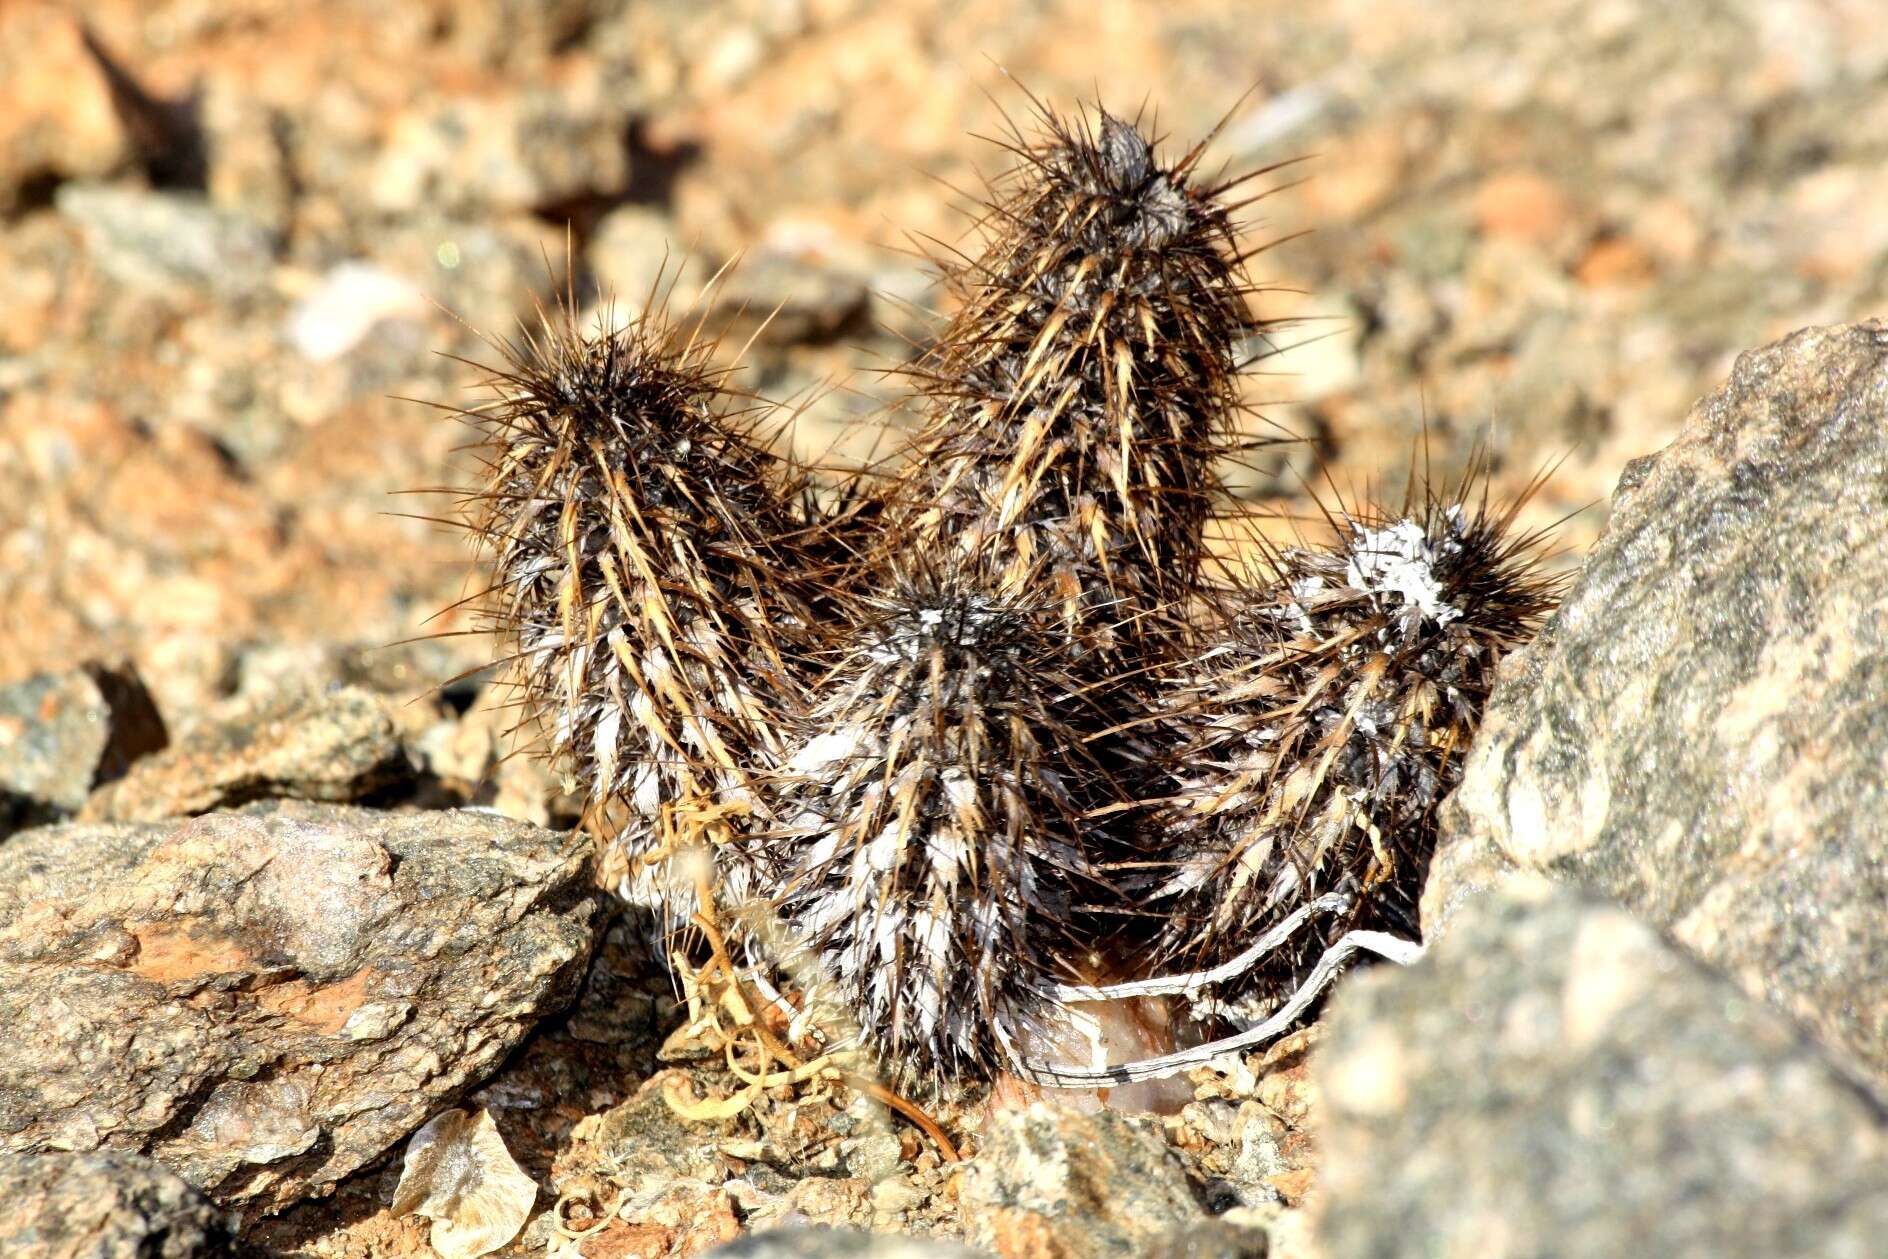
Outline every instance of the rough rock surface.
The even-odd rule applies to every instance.
[[[1691,959],[1629,913],[1569,888],[1494,891],[1471,902],[1426,959],[1404,971],[1380,967],[1340,990],[1315,1069],[1328,1109],[1319,1228],[1330,1259],[1385,1259],[1413,1255],[1474,1255],[1486,1259],[1557,1256],[1710,1255],[1717,1259],[1876,1255],[1888,1230],[1888,1116],[1786,1019]]]
[[[572,996],[605,915],[589,881],[590,857],[566,836],[467,811],[399,815],[335,807],[287,806],[161,825],[67,825],[22,833],[0,849],[0,1151],[113,1150],[144,1152],[169,1165],[219,1203],[273,1210],[321,1190],[380,1154],[497,1065],[537,1022]]]
[[[1266,1214],[1300,1203],[1315,1179],[1316,1148],[1312,1136],[1317,1126],[1318,1103],[1307,1063],[1321,1031],[1314,1023],[1231,1063],[1224,1061],[1191,1073],[1195,1096],[1168,1125],[1167,1138],[1187,1157],[1207,1208],[1215,1213],[1252,1209]]]
[[[707,1252],[714,1259],[977,1259],[978,1253],[947,1241],[824,1228],[783,1228],[746,1237]]]
[[[978,1155],[965,1167],[961,1196],[966,1239],[1007,1259],[1075,1259],[1079,1256],[1140,1256],[1159,1241],[1205,1219],[1178,1159],[1151,1121],[1131,1119],[1115,1112],[1084,1113],[1036,1102],[1022,1109],[999,1112],[991,1117]]]
[[[1615,897],[1817,1033],[1888,1094],[1888,766],[1888,323],[1811,328],[1740,357],[1727,384],[1697,405],[1677,442],[1628,467],[1615,498],[1613,519],[1558,614],[1499,687],[1444,823],[1449,846],[1478,846],[1515,865],[1582,882]],[[1428,910],[1451,898],[1447,880],[1430,889]]]
[[[163,747],[167,738],[163,722],[133,667],[91,664],[67,673],[40,675],[0,688],[0,836],[15,825],[58,820],[77,811],[97,783],[121,776],[134,759]]]
[[[101,789],[82,811],[84,821],[151,821],[195,814],[269,798],[346,802],[358,800],[412,773],[385,703],[364,688],[348,687],[331,692],[309,691],[276,696],[223,722],[203,724],[162,753],[142,760],[125,777]]]
[[[867,308],[868,294],[865,284],[840,272],[800,262],[790,256],[764,253],[747,260],[714,292],[710,318],[727,321],[730,328],[779,345],[831,339]]]
[[[1220,1219],[1210,1219],[1174,1231],[1153,1241],[1141,1254],[1144,1259],[1291,1259],[1273,1241],[1270,1227],[1252,1227]]]
[[[141,1156],[112,1152],[60,1153],[0,1156],[0,1252],[12,1259],[217,1259],[234,1253],[223,1216],[201,1193],[169,1169]]]

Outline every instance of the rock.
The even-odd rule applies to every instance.
[[[199,123],[207,155],[205,190],[211,202],[241,212],[275,232],[286,234],[293,225],[294,204],[299,191],[285,137],[294,127],[288,111],[264,101],[245,89],[237,75],[213,72],[198,85]]]
[[[1241,1226],[1218,1219],[1210,1219],[1175,1231],[1157,1239],[1140,1254],[1146,1259],[1267,1259],[1272,1253],[1267,1233],[1261,1229]]]
[[[700,256],[687,247],[686,239],[677,239],[675,225],[669,217],[647,206],[628,205],[612,210],[598,222],[586,255],[605,293],[614,304],[619,323],[641,312],[651,291],[668,293],[667,309],[676,315],[689,311],[713,276],[713,268]]]
[[[627,136],[630,109],[591,66],[581,66],[552,83],[529,80],[494,90],[461,92],[416,101],[391,118],[386,139],[365,179],[366,198],[379,210],[403,214],[424,207],[437,212],[546,209],[588,195],[618,195],[628,188],[630,176]]]
[[[805,261],[786,253],[764,252],[742,260],[714,292],[710,328],[728,325],[736,344],[758,331],[758,341],[775,346],[830,340],[867,309],[870,297],[865,283],[855,276]]]
[[[706,1252],[711,1259],[978,1259],[980,1253],[943,1240],[871,1233],[841,1229],[787,1227],[747,1236]]]
[[[103,178],[130,159],[131,144],[114,112],[107,83],[86,47],[74,14],[50,5],[14,5],[0,23],[0,83],[4,84],[8,108],[0,113],[0,204],[10,215],[33,205],[48,182],[66,178]]]
[[[1729,382],[1697,405],[1673,445],[1628,467],[1618,486],[1611,523],[1546,632],[1508,663],[1443,824],[1445,852],[1425,899],[1425,919],[1456,894],[1446,871],[1509,864],[1586,884],[1616,898],[1809,1028],[1888,1096],[1888,823],[1888,418],[1888,323],[1809,329],[1739,358]],[[1459,845],[1486,851],[1464,863]]]
[[[270,281],[277,245],[276,235],[259,223],[234,210],[214,206],[200,194],[66,183],[58,188],[55,199],[58,210],[79,225],[94,259],[109,276],[125,284],[162,292],[178,286],[209,290],[223,297],[237,297],[263,289]]]
[[[1141,1256],[1154,1241],[1205,1219],[1178,1160],[1152,1121],[1133,1119],[1115,1112],[1081,1113],[1038,1102],[1019,1110],[1002,1111],[991,1119],[981,1151],[965,1167],[960,1195],[967,1240],[1007,1259],[1075,1259],[1079,1256]]]
[[[268,798],[345,802],[359,800],[410,775],[411,771],[386,706],[376,695],[356,686],[327,693],[306,690],[243,710],[226,722],[200,725],[173,746],[138,763],[125,777],[99,790],[87,804],[81,817],[94,822],[144,822],[191,815]]]
[[[0,1251],[14,1259],[217,1259],[235,1254],[221,1212],[178,1175],[145,1158],[113,1151],[82,1154],[56,1153],[0,1156]]]
[[[65,674],[42,674],[0,689],[0,835],[15,825],[49,822],[76,813],[96,785],[123,775],[135,759],[164,747],[168,738],[161,718],[133,665],[92,664]]]
[[[1515,1259],[1523,1256],[1710,1255],[1717,1259],[1871,1255],[1888,1232],[1888,1130],[1880,1108],[1781,1016],[1694,961],[1624,910],[1563,887],[1491,891],[1469,904],[1425,959],[1406,970],[1378,967],[1339,990],[1315,1070],[1327,1107],[1319,1230],[1330,1259],[1459,1253]]]
[[[206,715],[214,725],[220,711],[234,711],[277,703],[291,693],[334,692],[357,686],[379,698],[403,742],[416,739],[433,727],[441,717],[471,703],[479,696],[478,682],[472,678],[450,681],[464,666],[437,640],[423,640],[392,646],[377,644],[268,642],[232,645],[217,684],[228,697],[222,704],[211,704]]]
[[[69,825],[26,832],[0,848],[0,1152],[122,1150],[155,1156],[220,1203],[270,1212],[327,1187],[371,1161],[495,1068],[539,1021],[574,994],[605,915],[591,884],[590,855],[563,836],[477,813],[395,814],[336,807],[281,805],[268,812],[224,813],[175,824]]]
[[[508,333],[516,328],[518,318],[542,304],[548,311],[569,282],[569,240],[562,226],[554,228],[525,212],[489,213],[469,211],[463,216],[420,212],[374,233],[372,256],[374,264],[415,284],[427,297],[473,328]],[[464,347],[476,360],[492,361],[491,346],[473,344]],[[451,376],[453,387],[464,388],[463,372]],[[352,357],[368,354],[374,344],[371,338]]]
[[[1327,1259],[1312,1227],[1310,1208],[1267,1207],[1235,1207],[1217,1217],[1220,1223],[1239,1228],[1243,1239],[1255,1232],[1262,1233],[1265,1239],[1264,1259]]]

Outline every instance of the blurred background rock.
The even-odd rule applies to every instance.
[[[917,248],[965,235],[964,190],[1003,165],[990,137],[1031,108],[1013,78],[1059,108],[1099,94],[1116,111],[1150,110],[1173,144],[1187,144],[1232,110],[1213,155],[1231,171],[1308,155],[1273,182],[1303,181],[1249,209],[1267,312],[1295,319],[1250,387],[1265,414],[1312,444],[1234,473],[1243,496],[1289,509],[1319,455],[1340,485],[1399,484],[1425,425],[1436,465],[1458,467],[1480,441],[1509,490],[1565,455],[1533,509],[1538,523],[1594,503],[1567,531],[1576,549],[1603,525],[1604,498],[1625,459],[1660,447],[1737,351],[1804,324],[1836,322],[1882,308],[1888,271],[1888,30],[1872,0],[1550,0],[1528,5],[1089,0],[736,0],[333,0],[316,6],[259,0],[12,0],[0,21],[0,683],[107,655],[132,657],[174,733],[240,689],[251,643],[379,645],[466,621],[423,621],[474,581],[459,537],[416,516],[447,514],[448,500],[393,492],[463,482],[467,430],[429,404],[471,405],[478,330],[502,336],[562,291],[610,286],[633,312],[661,275],[747,353],[746,386],[801,408],[794,438],[806,451],[856,459],[874,449],[899,363],[936,300]],[[412,693],[484,657],[480,640],[448,637],[399,658]]]

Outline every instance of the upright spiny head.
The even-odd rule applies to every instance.
[[[1275,996],[1339,932],[1361,924],[1416,936],[1415,907],[1434,844],[1437,805],[1455,784],[1502,655],[1531,636],[1554,603],[1559,583],[1538,567],[1544,535],[1515,528],[1519,506],[1492,511],[1474,470],[1454,491],[1412,493],[1400,511],[1338,510],[1335,539],[1269,550],[1220,601],[1210,649],[1176,688],[1168,753],[1173,796],[1166,819],[1178,840],[1175,870],[1164,890],[1176,912],[1161,944],[1166,956],[1214,965],[1237,953],[1299,906],[1329,892],[1347,893],[1352,904],[1250,976],[1245,992]]]
[[[1166,162],[1138,126],[1108,114],[1067,120],[1044,108],[1035,137],[1015,136],[1016,166],[990,184],[977,257],[939,262],[961,308],[913,371],[933,402],[915,443],[903,531],[996,558],[1000,580],[1013,590],[1058,591],[1067,620],[1091,628],[1156,623],[1137,617],[1185,601],[1200,567],[1203,528],[1221,490],[1215,461],[1238,444],[1238,357],[1244,340],[1263,326],[1252,312],[1232,215],[1212,190],[1191,182],[1200,149]]]
[[[465,498],[463,512],[495,571],[483,614],[517,666],[523,708],[594,806],[622,801],[635,821],[619,837],[635,857],[658,843],[661,806],[736,789],[778,738],[776,709],[793,690],[792,664],[776,647],[776,628],[800,619],[798,478],[762,444],[706,341],[683,334],[655,313],[618,330],[601,317],[594,331],[581,330],[567,304],[518,341],[499,345],[505,361],[488,375],[493,401],[468,413],[484,431],[485,484]]]
[[[781,889],[776,906],[789,934],[816,962],[839,1000],[875,1042],[887,1070],[901,1085],[928,1089],[992,1078],[1019,1039],[1046,1036],[1059,1017],[1045,991],[1071,952],[1072,900],[1093,886],[1081,828],[1100,776],[1082,734],[1094,725],[1076,661],[1046,611],[995,589],[963,567],[940,571],[902,570],[882,595],[860,600],[833,669],[817,689],[784,770],[770,786],[770,814],[781,828],[774,846]]]

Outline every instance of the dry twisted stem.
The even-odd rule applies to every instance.
[[[946,1162],[959,1162],[960,1154],[941,1126],[923,1109],[848,1064],[857,1054],[830,1049],[807,1061],[775,1036],[755,1010],[764,1004],[754,1000],[711,913],[698,911],[691,922],[709,943],[710,959],[699,968],[691,968],[679,954],[672,963],[683,979],[691,1016],[689,1022],[669,1039],[719,1044],[729,1071],[746,1086],[731,1098],[699,1100],[684,1095],[673,1078],[663,1090],[664,1101],[675,1113],[693,1122],[729,1119],[751,1107],[766,1089],[788,1087],[823,1077],[840,1081],[904,1116],[935,1143]],[[743,1034],[752,1036],[760,1065],[746,1068],[736,1059],[736,1047]],[[721,1027],[716,1012],[726,1008],[737,1026],[732,1033]],[[712,905],[710,889],[705,882],[699,891],[703,904]],[[773,1060],[787,1065],[787,1072],[769,1073]],[[785,1003],[770,999],[767,1003],[782,1007]],[[791,1019],[791,1007],[782,1009]]]

